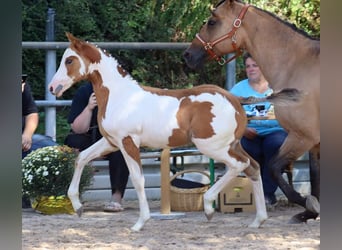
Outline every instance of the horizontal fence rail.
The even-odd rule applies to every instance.
[[[71,106],[72,100],[54,100],[56,101],[52,100],[35,100],[36,105],[42,107],[49,107],[66,106]]]
[[[141,49],[150,50],[168,50],[166,49],[175,50],[186,49],[191,43],[169,42],[91,42],[94,44],[102,48],[107,49],[132,49],[143,50]],[[68,42],[33,42],[27,41],[22,43],[22,49],[41,49],[50,50],[65,49],[69,47],[70,43]]]

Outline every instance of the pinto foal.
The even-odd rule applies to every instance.
[[[141,86],[127,74],[124,74],[120,66],[114,58],[92,44],[82,41],[67,32],[67,37],[71,43],[64,53],[60,65],[49,86],[50,91],[58,97],[76,82],[86,79],[91,81],[98,103],[98,122],[100,131],[103,136],[99,141],[80,153],[75,165],[75,172],[68,191],[73,207],[80,217],[82,213],[82,205],[79,199],[79,181],[85,164],[95,158],[120,149],[127,163],[132,181],[137,193],[140,209],[140,217],[131,230],[139,231],[150,217],[150,212],[144,189],[144,178],[140,158],[140,145],[152,148],[169,148],[187,145],[192,143],[205,155],[229,166],[229,171],[204,194],[204,206],[206,217],[210,220],[214,212],[212,204],[220,191],[226,186],[228,182],[243,170],[252,181],[257,211],[255,220],[249,226],[258,228],[267,218],[261,179],[258,164],[241,148],[240,141],[247,123],[246,115],[238,99],[225,90],[214,85],[202,85],[190,89],[170,90]],[[248,102],[255,102],[268,100],[272,102],[287,101],[286,96],[275,94],[265,98],[244,101]]]

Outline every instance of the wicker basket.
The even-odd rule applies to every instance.
[[[174,211],[203,211],[203,196],[205,192],[209,189],[210,185],[205,183],[203,187],[189,188],[181,188],[174,186],[171,184],[170,188],[171,210]],[[170,178],[170,183],[179,176],[185,173],[194,172],[202,174],[206,176],[210,180],[209,174],[203,171],[197,170],[184,170],[177,173]],[[199,184],[201,183],[196,183]]]

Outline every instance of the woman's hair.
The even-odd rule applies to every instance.
[[[246,61],[248,58],[252,58],[253,60],[253,58],[249,52],[245,52],[243,55],[243,61],[244,65],[246,65]]]

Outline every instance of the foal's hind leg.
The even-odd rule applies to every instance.
[[[258,163],[244,151],[240,143],[239,142],[236,146],[236,151],[248,158],[250,160],[250,164],[244,171],[245,174],[249,177],[252,182],[254,195],[254,198],[256,206],[256,217],[254,221],[248,226],[257,228],[264,223],[264,221],[268,218],[266,208],[264,195],[261,176],[260,173],[260,167]]]
[[[213,216],[214,212],[213,203],[216,198],[218,194],[233,178],[237,176],[240,172],[237,168],[233,167],[230,167],[226,173],[212,186],[211,186],[209,190],[205,193],[203,198],[204,200],[204,208],[205,214],[208,220],[211,220]]]
[[[257,163],[252,159],[256,165],[254,165],[256,169],[249,167],[250,163],[250,157],[243,150],[241,146],[239,141],[236,141],[231,144],[231,148],[226,153],[222,153],[220,160],[221,161],[226,164],[229,168],[227,172],[204,194],[204,205],[205,213],[209,221],[212,218],[214,211],[212,204],[215,199],[220,191],[235,177],[241,172],[244,171],[248,173],[253,182],[253,188],[256,195],[256,200],[257,214],[256,218],[250,227],[259,227],[267,218],[267,214],[264,199],[261,178]],[[206,154],[215,159],[214,155]],[[227,156],[222,158],[222,155]]]

